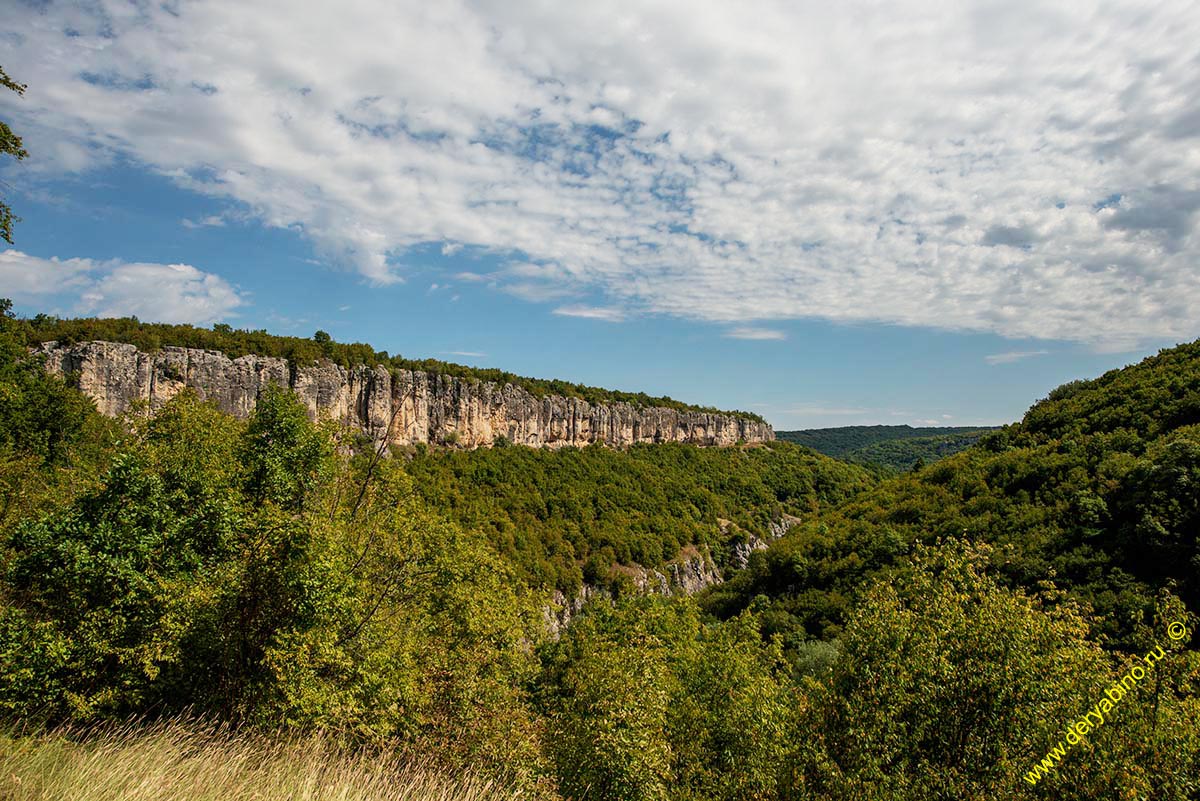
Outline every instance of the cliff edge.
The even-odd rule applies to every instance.
[[[591,404],[581,399],[552,395],[538,398],[522,387],[436,373],[362,366],[348,370],[325,360],[310,366],[291,365],[283,358],[249,355],[231,359],[219,351],[167,346],[153,352],[142,351],[133,345],[93,340],[64,347],[49,341],[38,347],[48,371],[62,376],[95,401],[100,412],[114,417],[142,400],[154,410],[186,387],[193,389],[200,397],[214,401],[223,411],[243,418],[249,415],[262,391],[271,383],[291,389],[300,398],[313,418],[327,415],[358,427],[374,441],[400,445],[420,443],[455,444],[465,447],[491,446],[502,435],[515,444],[556,447],[583,446],[597,441],[616,448],[638,443],[678,442],[718,446],[774,440],[771,425],[736,415],[640,406],[625,403]]]

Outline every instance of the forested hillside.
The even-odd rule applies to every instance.
[[[1132,367],[1060,387],[1032,407],[1021,422],[986,434],[976,446],[914,473],[887,480],[815,521],[807,521],[752,561],[750,569],[706,598],[708,608],[727,615],[765,599],[772,628],[795,638],[836,635],[850,612],[853,590],[874,577],[886,575],[918,544],[963,537],[995,544],[994,564],[1011,584],[1031,589],[1050,576],[1096,608],[1106,634],[1128,643],[1149,617],[1157,587],[1172,586],[1193,609],[1200,600],[1198,535],[1200,486],[1200,344],[1194,343],[1159,353]]]
[[[415,448],[388,459],[332,424],[311,422],[295,396],[272,388],[247,420],[234,419],[185,391],[159,409],[107,420],[28,354],[30,326],[0,313],[0,768],[0,798],[122,797],[124,787],[189,797],[253,790],[265,797],[394,797],[403,786],[429,785],[413,799],[512,797],[609,801],[909,801],[975,799],[1195,799],[1200,789],[1200,654],[1187,648],[1196,629],[1200,460],[1200,343],[1167,351],[1132,368],[1057,390],[1018,423],[935,465],[880,482],[863,470],[789,444],[713,449],[679,446],[543,451],[511,446],[467,452]],[[783,513],[800,522],[702,601],[620,591],[592,602],[555,638],[544,616],[553,588],[570,589],[617,564],[655,564],[685,545],[720,550],[722,533],[760,534]],[[1118,711],[1036,781],[1029,772],[1104,693],[1140,664],[1148,679],[1125,686]]]
[[[771,524],[788,515],[812,517],[874,482],[865,471],[783,442],[732,448],[700,448],[680,444],[642,445],[619,451],[596,445],[581,449],[541,450],[511,446],[463,452],[421,448],[406,466],[424,502],[466,527],[484,532],[534,586],[556,586],[569,593],[578,589],[581,580],[604,584],[613,565],[657,567],[691,544],[705,548],[720,567],[725,565],[730,545],[753,537],[769,540]]]
[[[796,443],[830,456],[852,462],[883,467],[893,470],[907,470],[918,464],[930,463],[963,450],[974,444],[990,429],[986,427],[924,427],[871,425],[775,432],[779,440]]]

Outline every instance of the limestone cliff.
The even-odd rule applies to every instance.
[[[52,342],[41,345],[48,371],[62,375],[93,399],[102,413],[117,416],[139,400],[156,409],[186,387],[233,415],[249,416],[260,394],[270,383],[288,387],[302,400],[312,417],[328,416],[354,424],[374,440],[399,445],[419,443],[452,444],[467,447],[491,445],[500,435],[517,444],[556,447],[600,442],[611,446],[663,442],[719,445],[774,440],[770,425],[737,416],[625,404],[594,405],[577,398],[557,396],[537,397],[521,387],[433,373],[362,366],[348,370],[329,362],[297,367],[280,358],[248,355],[233,359],[217,351],[170,347],[146,353],[129,344],[97,341],[61,347]]]

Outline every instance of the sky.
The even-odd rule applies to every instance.
[[[622,0],[584,4],[499,0],[347,0],[337,3],[253,0],[39,2],[3,0],[0,65],[28,90],[0,95],[0,117],[24,138],[29,159],[0,163],[0,191],[20,217],[13,246],[0,248],[0,291],[23,314],[122,316],[309,336],[317,329],[408,357],[429,357],[757,412],[780,429],[863,424],[966,425],[1010,423],[1057,384],[1119,367],[1200,334],[1200,6],[1192,2],[863,2]]]

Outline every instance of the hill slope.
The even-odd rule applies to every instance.
[[[556,586],[570,594],[584,580],[594,584],[609,581],[613,564],[657,567],[690,545],[705,548],[722,567],[731,545],[753,538],[768,542],[772,523],[786,516],[811,518],[874,483],[867,471],[783,442],[736,448],[706,449],[666,443],[636,446],[621,451],[597,447],[550,450],[509,447],[474,450],[421,449],[405,466],[424,502],[467,528],[483,531],[533,586]]]
[[[772,626],[794,638],[837,635],[857,588],[874,576],[886,574],[916,543],[964,536],[998,544],[997,565],[1011,583],[1031,588],[1050,576],[1080,599],[1093,603],[1112,636],[1129,639],[1152,610],[1155,589],[1171,582],[1193,609],[1200,603],[1200,342],[1165,350],[1133,366],[1060,387],[1030,409],[1021,422],[987,434],[974,446],[917,472],[889,479],[843,504],[816,522],[805,522],[751,561],[749,569],[707,597],[708,608],[724,616],[745,608],[759,595],[769,603]]]
[[[991,427],[924,427],[875,425],[871,426],[851,426],[776,432],[777,439],[803,445],[826,455],[852,462],[877,465],[899,470],[909,470],[918,460],[928,463],[960,451],[974,444]]]
[[[672,400],[516,377],[496,371],[401,359],[359,344],[343,345],[321,336],[310,340],[216,326],[211,329],[143,323],[131,318],[65,320],[41,315],[31,320],[6,320],[27,344],[58,342],[57,352],[73,353],[98,338],[128,344],[104,347],[136,358],[136,364],[116,365],[116,356],[94,373],[103,390],[123,396],[100,406],[109,415],[125,411],[136,398],[148,399],[153,409],[164,404],[185,386],[196,388],[225,411],[244,418],[268,384],[289,385],[310,411],[367,415],[366,435],[402,429],[404,466],[429,509],[487,536],[530,586],[574,592],[584,580],[601,584],[618,579],[617,567],[659,567],[693,546],[709,553],[719,567],[725,567],[731,546],[769,540],[772,523],[811,513],[841,501],[874,482],[867,472],[790,445],[704,450],[669,442],[617,451],[601,448],[564,448],[560,453],[503,446],[472,451],[424,447],[424,443],[507,445],[513,436],[487,405],[498,399],[511,413],[518,393],[566,392],[619,406],[631,403],[651,415],[661,411],[643,404],[668,403],[665,416],[710,414]],[[549,442],[563,426],[582,425],[578,408],[559,409],[554,395],[542,394],[519,430]],[[418,403],[414,385],[395,390],[404,372],[414,368],[440,370],[437,386],[421,384],[424,394],[444,403]],[[258,356],[249,374],[234,373],[228,356]],[[162,395],[147,398],[120,376],[145,379]],[[518,382],[501,396],[473,382]],[[401,398],[400,415],[388,415],[388,402]],[[356,364],[376,367],[362,376],[345,367]],[[62,357],[64,374],[80,360]],[[149,360],[141,357],[151,348],[166,349]],[[643,439],[653,438],[655,428],[643,425]],[[372,392],[373,385],[389,381],[392,388]],[[610,413],[606,420],[615,426],[622,421]],[[482,431],[466,430],[471,421]],[[561,435],[555,444],[572,442]],[[211,383],[229,377],[219,388]]]

